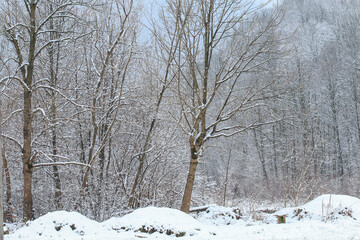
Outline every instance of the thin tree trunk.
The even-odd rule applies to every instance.
[[[264,156],[264,152],[262,139],[261,135],[259,138],[261,138],[258,140],[255,129],[254,131],[253,129],[255,143],[259,158],[262,167],[263,175],[267,183],[269,183],[269,179],[268,176],[266,169],[266,165]],[[260,140],[260,144],[259,142]]]
[[[56,105],[56,100],[55,91],[51,89],[51,105],[50,107],[51,111],[50,115],[50,119],[52,126],[51,132],[52,142],[52,147],[53,161],[56,162],[57,150],[57,144],[56,121],[57,112]],[[52,166],[53,170],[55,190],[55,204],[56,210],[62,209],[61,198],[62,194],[61,187],[61,183],[57,164]],[[54,44],[51,44],[49,49],[50,77],[50,81],[51,87],[55,89],[57,82],[57,74],[58,64],[55,65],[55,48]],[[54,32],[50,32],[50,40],[55,40],[58,34]],[[53,19],[50,19],[50,29],[55,30]],[[57,63],[58,63],[59,59],[59,48],[58,46],[57,57]],[[52,5],[50,3],[50,11],[53,11]]]
[[[5,149],[5,145],[3,148],[2,154],[3,162],[3,166],[5,175],[6,187],[6,199],[5,197],[6,205],[6,210],[4,214],[4,220],[5,218],[7,222],[13,222],[12,216],[13,214],[13,207],[11,201],[11,182],[10,173],[8,167],[8,163],[6,158]]]
[[[1,150],[3,150],[2,145],[3,147],[2,138],[2,125],[1,127],[2,119],[2,111],[1,98],[0,100],[0,240],[4,240],[3,221],[4,221],[3,214],[4,216],[3,201],[3,160],[4,152]]]
[[[62,195],[61,182],[59,173],[57,165],[53,165],[53,170],[55,189],[55,205],[57,210],[61,209],[62,207],[61,201]],[[56,162],[56,157],[55,157],[57,154],[57,145],[55,129],[53,129],[52,134],[52,146],[53,148],[54,162]]]
[[[358,105],[359,100],[357,88],[356,81],[356,77],[353,77],[351,81],[352,91],[353,89],[353,95],[354,105],[356,117],[356,125],[357,129],[358,145],[360,148],[360,125],[359,108],[359,103]],[[360,168],[360,162],[358,162],[357,167],[359,170]],[[357,154],[359,154],[360,153],[359,151],[360,149],[358,149]]]
[[[151,139],[153,131],[154,131],[156,122],[157,121],[161,103],[163,99],[164,94],[168,86],[168,80],[170,69],[171,63],[174,57],[173,54],[170,54],[169,58],[168,59],[168,64],[165,72],[164,81],[156,103],[154,117],[151,122],[150,125],[144,144],[142,148],[142,151],[139,157],[139,165],[136,176],[134,181],[129,200],[128,205],[129,208],[133,208],[133,203],[135,199],[134,197],[135,191],[137,187],[140,176],[142,173],[144,162],[146,158],[146,153],[150,144]],[[176,44],[175,45],[179,44],[179,42],[174,43],[175,39],[174,38],[172,44]],[[171,47],[171,53],[172,53],[173,49],[173,47]],[[176,47],[174,49],[175,53],[176,51]]]
[[[339,126],[337,117],[336,98],[335,100],[336,90],[334,84],[335,84],[331,78],[330,75],[328,80],[329,82],[330,100],[330,104],[332,115],[333,125],[333,129],[335,136],[336,144],[335,142],[336,156],[336,160],[337,160],[334,167],[335,167],[335,175],[341,177],[343,176],[344,172],[344,167],[342,149],[340,138]]]
[[[273,125],[272,128],[272,132],[273,134],[272,139],[273,155],[273,163],[275,176],[276,178],[278,177],[278,173],[277,158],[276,140],[276,132],[275,125]]]
[[[131,191],[129,200],[128,204],[128,208],[135,208],[134,204],[135,198],[135,191],[139,181],[140,175],[141,175],[144,163],[144,159],[145,155],[141,155],[140,157],[139,155],[139,164],[135,178]]]
[[[97,205],[95,208],[96,213],[95,215],[96,219],[102,219],[102,218],[101,214],[103,209],[103,192],[104,188],[103,184],[104,180],[104,173],[106,156],[105,155],[105,146],[100,150],[99,157],[99,168],[98,186],[96,186],[96,188],[97,200],[96,198]],[[99,137],[101,142],[103,141],[103,137],[106,133],[108,127],[107,123],[103,123],[101,127]]]
[[[162,93],[156,109],[156,115],[152,121],[150,125],[150,127],[146,137],[144,145],[142,149],[142,152],[139,157],[139,166],[137,170],[136,176],[133,184],[129,199],[128,206],[130,208],[134,208],[135,192],[136,189],[141,175],[144,163],[146,156],[146,152],[151,138],[152,132],[154,128],[157,117],[158,111],[162,97]]]
[[[105,80],[105,75],[108,66],[116,48],[120,43],[126,30],[124,27],[130,14],[132,6],[132,0],[131,2],[129,12],[125,12],[125,17],[122,21],[122,28],[112,46],[107,52],[96,86],[94,96],[92,100],[91,113],[92,122],[93,128],[93,132],[90,149],[89,148],[88,163],[90,166],[86,169],[81,187],[80,195],[85,196],[85,191],[87,187],[87,183],[91,168],[94,163],[96,158],[100,152],[105,146],[106,142],[110,137],[112,128],[114,125],[117,119],[121,101],[125,79],[127,75],[127,70],[129,66],[132,59],[133,54],[132,49],[128,58],[126,61],[121,78],[121,82],[119,91],[119,95],[115,109],[114,118],[108,126],[108,130],[104,135],[103,140],[100,144],[100,148],[96,150],[96,141],[99,128],[97,119],[96,112],[98,101],[97,97],[101,89],[102,84]],[[122,9],[125,10],[125,8]]]
[[[55,201],[56,209],[58,210],[62,208],[61,200],[62,194],[61,183],[59,174],[58,167],[57,165],[53,165],[53,169],[55,188]],[[55,156],[57,155],[56,140],[56,135],[55,130],[54,128],[52,135],[53,133],[52,139],[53,155]],[[54,156],[54,162],[56,162],[55,158]]]
[[[224,186],[223,201],[223,206],[226,206],[226,199],[227,189],[229,177],[229,173],[231,157],[231,148],[229,151],[228,160],[226,165],[225,180]]]

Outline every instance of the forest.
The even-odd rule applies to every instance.
[[[171,0],[157,1],[123,0],[0,0],[0,85],[1,153],[4,171],[4,220],[10,222],[33,219],[56,210],[76,211],[99,222],[145,206],[169,207],[188,212],[193,207],[214,203],[224,206],[233,206],[248,200],[280,202],[285,206],[303,204],[325,192],[360,197],[360,130],[360,2],[356,0],[290,0],[261,2],[253,0]]]

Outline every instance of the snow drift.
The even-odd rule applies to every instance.
[[[138,209],[131,213],[122,217],[114,217],[102,223],[109,230],[115,230],[119,231],[123,230],[128,231],[130,230],[139,232],[152,233],[157,232],[161,234],[180,236],[189,235],[196,235],[203,227],[203,225],[192,217],[185,213],[175,209],[164,208],[150,207]]]
[[[248,216],[237,218],[232,209],[216,206],[211,206],[205,211],[198,215],[196,219],[178,210],[166,208],[149,207],[140,209],[122,217],[114,217],[101,223],[89,219],[79,213],[62,211],[49,213],[33,221],[29,222],[23,227],[11,234],[5,236],[5,240],[25,239],[30,240],[49,240],[53,239],[64,240],[133,240],[141,238],[152,240],[156,239],[209,240],[225,239],[229,240],[242,239],[289,239],[293,240],[314,239],[332,240],[339,239],[359,239],[360,220],[360,199],[353,197],[341,195],[323,195],[306,204],[293,208],[286,208],[274,213],[268,213],[264,220],[257,221]],[[276,224],[276,215],[287,214],[287,224]]]
[[[237,223],[241,218],[243,214],[239,208],[232,208],[214,205],[208,205],[210,206],[206,206],[206,210],[204,211],[197,211],[197,209],[200,209],[204,207],[198,208],[193,208],[194,213],[191,213],[192,217],[193,216],[199,221],[203,223],[217,225],[215,226],[225,225],[229,225]]]
[[[101,231],[99,231],[102,227],[100,223],[89,219],[79,213],[74,212],[60,211],[49,213],[33,221],[29,222],[23,227],[17,230],[15,233],[10,235],[12,239],[76,239],[89,239],[97,236]]]
[[[345,195],[336,195],[327,194],[320,196],[309,202],[301,206],[290,208],[285,208],[281,210],[274,213],[274,215],[286,215],[289,222],[300,221],[306,219],[320,220],[325,222],[330,221],[334,221],[340,219],[347,219],[360,220],[360,199],[358,198]],[[274,223],[274,218],[271,218],[270,222]]]

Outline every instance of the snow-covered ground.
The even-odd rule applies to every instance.
[[[218,239],[234,240],[239,239],[317,239],[343,239],[360,239],[360,199],[353,197],[341,195],[323,195],[304,205],[293,208],[287,208],[274,212],[270,208],[255,212],[252,216],[243,215],[238,208],[227,208],[214,205],[209,206],[205,211],[199,211],[190,215],[174,209],[151,207],[140,209],[122,217],[114,217],[101,223],[89,219],[78,213],[62,211],[49,213],[29,223],[9,235],[4,236],[6,240],[22,239],[31,240],[37,239],[42,240],[48,239],[81,240],[91,240],[95,239],[104,240],[116,239],[123,240],[146,239],[152,240],[157,239],[209,240]],[[286,224],[277,224],[277,215],[286,215]]]

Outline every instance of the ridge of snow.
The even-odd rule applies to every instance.
[[[19,229],[13,234],[10,235],[15,239],[75,239],[73,240],[80,239],[88,238],[95,236],[100,232],[101,224],[93,220],[91,220],[77,212],[58,211],[46,214],[33,221],[27,222],[25,226]]]
[[[201,230],[204,226],[204,225],[189,215],[185,213],[175,209],[154,207],[147,207],[145,208],[138,209],[131,213],[122,217],[113,217],[108,220],[103,222],[102,225],[109,230],[113,229],[114,230],[136,230],[140,229],[144,227],[148,228],[146,227],[164,230],[170,230],[175,233],[179,233],[184,232],[187,234],[195,234]]]
[[[324,221],[338,219],[350,218],[354,220],[360,220],[360,199],[355,197],[344,195],[328,194],[324,194],[303,205],[295,207],[282,209],[274,213],[273,216],[280,215],[287,215],[287,223],[296,222],[300,220],[307,219],[311,219],[320,221]],[[267,218],[268,222],[274,223],[276,222],[274,217],[271,216]]]
[[[122,217],[114,217],[101,223],[89,219],[77,212],[58,211],[49,213],[33,221],[28,222],[25,226],[8,235],[5,235],[5,240],[25,239],[30,240],[49,240],[53,239],[64,240],[135,240],[141,238],[152,240],[158,239],[169,240],[173,239],[190,240],[212,240],[225,239],[229,240],[246,239],[260,239],[264,240],[279,239],[296,239],[300,240],[309,239],[329,240],[346,239],[359,239],[360,219],[360,199],[351,196],[326,194],[316,198],[308,203],[294,208],[285,208],[274,213],[262,212],[266,218],[252,218],[247,216],[235,221],[231,214],[235,209],[212,205],[207,210],[199,213],[203,216],[195,219],[189,215],[175,209],[152,207],[138,209],[133,212]],[[286,224],[276,224],[276,215],[287,214]],[[232,222],[223,223],[223,217],[230,217]],[[142,229],[153,229],[157,229],[151,235],[149,231],[142,231]],[[164,230],[170,230],[170,235]]]

